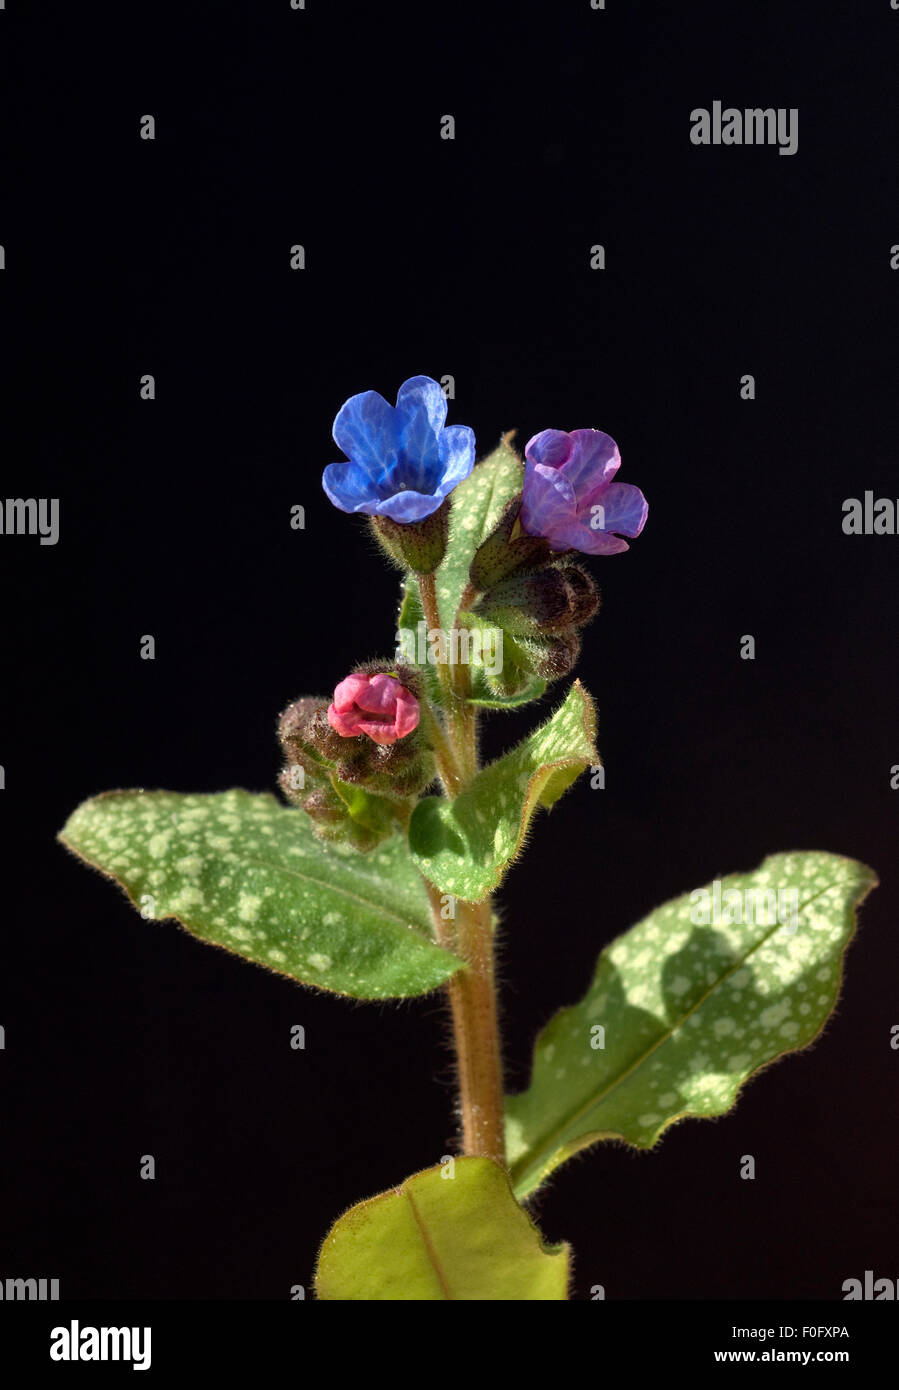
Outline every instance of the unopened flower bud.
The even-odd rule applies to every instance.
[[[598,609],[599,599],[593,582],[586,573],[574,565],[547,569],[506,579],[489,591],[479,602],[475,611],[501,626],[509,633],[522,635],[564,631],[581,625],[590,619]]]
[[[327,711],[328,724],[343,738],[352,738],[364,735],[380,745],[391,745],[411,734],[419,724],[420,712],[418,701],[413,694],[394,677],[385,673],[374,674],[356,673],[346,678],[336,686],[333,700]]]

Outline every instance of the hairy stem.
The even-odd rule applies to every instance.
[[[449,987],[457,1052],[464,1153],[471,1155],[485,1155],[505,1165],[503,1089],[499,1033],[497,1013],[490,900],[478,904],[457,902],[456,950],[469,967],[450,978]]]
[[[458,662],[450,669],[454,699],[452,714],[460,767],[465,781],[471,780],[478,768],[477,727],[477,709],[469,704],[471,693],[471,677],[469,664]],[[450,650],[460,650],[455,642],[455,633],[459,628],[459,620],[461,613],[470,609],[476,600],[478,592],[470,582],[463,592],[454,621],[454,637],[450,644]]]
[[[437,599],[435,575],[431,573],[417,576],[423,612],[429,631],[442,631],[441,618]],[[450,716],[455,705],[452,674],[448,662],[437,662],[437,671],[441,686],[445,706]]]
[[[503,1085],[495,983],[492,919],[490,899],[478,904],[449,899],[426,881],[437,941],[462,959],[466,967],[451,978],[447,986],[451,1009],[458,1071],[459,1101],[464,1155],[489,1157],[505,1166]],[[446,715],[445,731],[436,712],[427,709],[426,721],[447,795],[453,800],[478,771],[477,732],[477,707],[470,704],[471,682],[468,663],[443,661],[437,664]],[[423,614],[430,630],[442,630],[434,574],[418,575]],[[459,625],[459,615],[474,603],[478,592],[468,584],[454,620],[454,631]],[[449,654],[457,649],[450,633]]]
[[[457,763],[455,752],[448,740],[439,716],[426,701],[422,699],[420,706],[426,736],[434,753],[438,772],[447,794],[451,798],[455,797],[461,788],[463,780],[461,771]]]

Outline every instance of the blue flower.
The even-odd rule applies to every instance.
[[[368,391],[355,395],[342,406],[334,422],[333,437],[350,461],[330,464],[323,472],[322,485],[330,501],[342,511],[384,517],[401,524],[417,523],[435,512],[452,490],[472,472],[476,444],[473,430],[461,425],[445,427],[447,403],[439,383],[421,375],[405,381],[398,391],[396,407],[391,406],[378,392]]]

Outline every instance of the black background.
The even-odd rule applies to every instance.
[[[272,788],[278,769],[274,716],[298,693],[327,693],[358,659],[392,650],[397,583],[360,525],[330,507],[319,487],[335,412],[349,395],[423,373],[456,378],[450,421],[474,426],[482,454],[508,429],[602,427],[621,445],[624,479],[644,488],[650,521],[627,555],[591,562],[604,598],[579,671],[598,701],[607,790],[580,783],[539,827],[504,889],[503,1008],[509,1085],[525,1085],[532,1036],[558,1006],[581,996],[601,946],[663,900],[783,849],[820,848],[856,856],[879,870],[835,1018],[814,1048],[753,1081],[730,1117],[676,1126],[651,1155],[605,1145],[562,1170],[537,1204],[546,1237],[574,1242],[577,1298],[602,1282],[609,1298],[838,1298],[847,1277],[899,1276],[895,1187],[897,967],[895,892],[896,537],[843,535],[841,505],[848,496],[896,496],[896,168],[898,16],[885,0],[860,5],[575,3],[416,6],[283,0],[94,6],[9,2],[0,19],[5,100],[2,310],[9,360],[3,379],[4,495],[60,497],[60,543],[3,536],[3,976],[2,1275],[60,1277],[63,1297],[284,1299],[311,1280],[318,1244],[343,1208],[438,1160],[454,1143],[452,1064],[440,999],[353,1006],[241,963],[164,924],[145,924],[120,894],[66,855],[53,838],[76,803],[106,787]],[[724,105],[799,107],[799,149],[692,147],[689,112]],[[490,754],[535,722],[534,708],[489,725]],[[141,374],[156,375],[157,400],[139,400]],[[289,270],[291,244],[305,245],[307,270]],[[306,1026],[306,1052],[290,1050],[291,1024]],[[742,374],[756,375],[757,400],[740,400]],[[138,138],[144,113],[156,116],[156,142]],[[156,1155],[157,1180],[139,1180],[144,1153]],[[156,636],[156,661],[138,657],[143,633]],[[607,270],[590,270],[592,244],[606,246]],[[441,115],[455,115],[456,141],[440,140]],[[740,660],[741,635],[755,635],[757,659]],[[294,503],[306,506],[306,531],[289,528]],[[756,1156],[756,1181],[738,1177],[745,1153]]]

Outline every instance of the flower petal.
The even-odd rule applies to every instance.
[[[362,710],[368,713],[392,716],[394,711],[399,692],[405,689],[396,678],[383,672],[370,677],[362,677],[363,687],[355,697],[357,703]]]
[[[526,468],[520,517],[522,527],[529,535],[546,537],[550,542],[559,525],[574,521],[576,516],[576,500],[574,491],[563,472],[556,468],[541,464],[533,464],[529,461]]]
[[[624,552],[630,548],[626,541],[605,531],[592,529],[588,522],[575,518],[554,529],[549,547],[554,551],[574,549],[586,554],[609,555]]]
[[[376,507],[372,509],[376,514],[381,515],[401,524],[406,524],[419,521],[432,514],[441,505],[442,497],[420,493],[413,490],[401,490],[384,500],[377,503]]]
[[[406,488],[425,493],[434,491],[439,477],[438,437],[446,419],[447,403],[443,392],[437,382],[425,376],[408,379],[398,390],[396,413],[399,426],[400,456],[405,462],[402,481]]]
[[[332,702],[327,711],[328,724],[342,737],[357,737],[361,731],[358,724],[359,718],[359,712],[354,708],[346,712],[339,711]]]
[[[382,745],[388,745],[396,743],[399,737],[394,722],[383,722],[375,720],[366,720],[362,718],[359,723],[359,731],[365,734],[376,743]]]
[[[585,509],[579,507],[578,514],[592,529],[607,533],[619,532],[631,537],[637,537],[642,530],[648,514],[648,505],[642,491],[636,486],[625,483],[613,483],[603,491],[599,502]],[[591,514],[593,506],[601,507],[602,511]]]
[[[569,433],[572,447],[570,456],[563,467],[564,474],[574,489],[580,505],[588,505],[598,498],[610,484],[621,463],[620,454],[616,443],[610,436],[601,431],[590,429],[578,429]]]
[[[344,714],[352,709],[369,685],[369,679],[367,675],[359,673],[355,673],[348,676],[336,686],[333,696],[333,702],[337,711]]]
[[[401,687],[397,699],[395,724],[398,738],[403,738],[413,731],[418,725],[420,718],[420,707],[418,701],[405,687]]]
[[[372,513],[376,510],[379,494],[367,471],[354,461],[347,463],[332,463],[324,469],[322,477],[322,486],[332,504],[347,513],[365,512]]]
[[[474,431],[469,427],[461,425],[445,427],[439,438],[438,446],[441,469],[441,479],[436,493],[443,498],[471,474],[474,464],[476,447]]]
[[[377,481],[396,459],[399,453],[401,420],[392,406],[377,392],[371,390],[353,396],[342,406],[334,422],[333,435],[336,442],[350,460],[368,472]]]
[[[561,467],[570,456],[572,449],[571,438],[566,431],[547,429],[533,436],[528,442],[525,448],[526,459],[534,464],[557,468]]]

